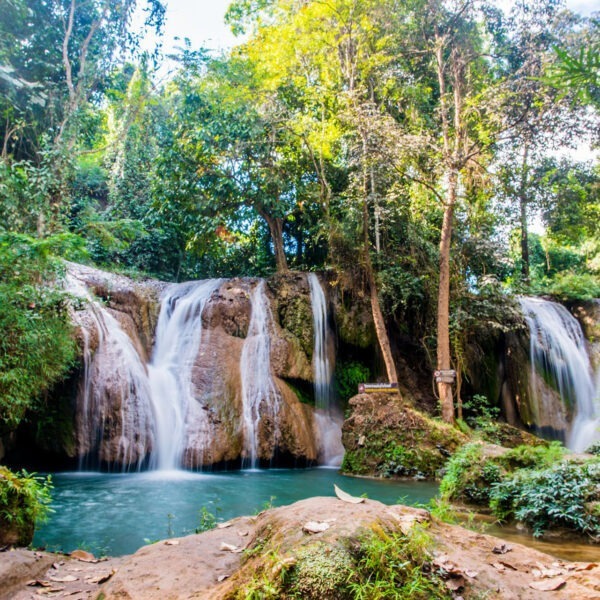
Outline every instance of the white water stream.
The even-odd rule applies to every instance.
[[[311,273],[307,276],[310,289],[314,336],[313,358],[312,362],[313,370],[315,405],[315,421],[317,428],[319,444],[320,463],[331,466],[339,466],[343,458],[344,450],[342,443],[341,427],[344,417],[334,404],[333,392],[331,383],[333,370],[329,359],[330,335],[327,316],[327,301],[321,285],[316,274]]]
[[[151,467],[161,470],[172,470],[180,467],[182,454],[186,443],[186,417],[189,405],[193,400],[192,367],[200,348],[202,336],[202,313],[208,300],[224,280],[214,279],[203,281],[172,285],[167,289],[162,298],[152,359],[148,367],[151,400],[153,409],[156,443],[151,459]],[[205,440],[204,448],[210,441]],[[202,429],[208,431],[208,425]]]
[[[242,393],[244,450],[243,455],[244,466],[254,469],[258,466],[259,456],[259,426],[262,419],[268,419],[271,423],[272,430],[271,434],[276,441],[278,437],[277,417],[281,401],[271,371],[270,348],[270,331],[272,327],[272,315],[268,299],[265,292],[265,283],[262,279],[255,287],[250,298],[252,310],[248,332],[242,350],[240,366]]]
[[[530,331],[530,357],[532,368],[531,380],[535,380],[536,372],[540,376],[549,379],[551,386],[557,390],[564,404],[572,407],[573,416],[569,424],[560,414],[549,415],[557,425],[566,427],[568,432],[566,442],[568,447],[575,451],[582,451],[600,439],[600,395],[593,371],[586,341],[579,324],[564,306],[540,298],[524,297],[519,300]],[[552,410],[557,411],[545,403],[545,399],[536,386],[532,386],[532,395],[538,406],[538,411]]]
[[[90,347],[90,324],[79,320],[84,340],[84,375],[77,413],[77,424],[78,436],[88,453],[98,448],[104,449],[98,458],[105,463],[121,463],[125,471],[133,465],[139,470],[148,450],[154,446],[153,425],[154,419],[149,401],[150,392],[146,368],[132,341],[115,317],[99,302],[93,299],[85,286],[72,271],[66,276],[67,290],[87,303],[93,326],[98,337],[96,350],[93,356]],[[103,400],[109,389],[116,390],[120,399],[119,413],[120,429],[118,441],[105,447],[103,436],[108,421],[116,418],[108,412]],[[84,460],[90,461],[90,455],[81,458],[80,469],[88,467]],[[113,366],[108,373],[105,368],[108,361]],[[75,312],[75,320],[81,319],[80,313]]]

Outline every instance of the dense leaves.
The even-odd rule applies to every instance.
[[[35,409],[36,403],[43,401],[44,393],[65,375],[75,357],[75,343],[67,312],[67,295],[55,285],[63,267],[51,254],[59,251],[75,256],[82,240],[65,235],[38,241],[25,236],[5,233],[0,236],[0,348],[0,433],[12,430],[24,417],[28,410]]]

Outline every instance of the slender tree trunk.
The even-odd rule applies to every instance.
[[[458,174],[457,170],[451,170],[448,179],[448,193],[444,213],[440,244],[439,282],[437,318],[437,364],[438,370],[451,370],[451,357],[449,327],[450,305],[450,256],[454,211],[457,196]],[[453,388],[453,383],[441,381],[437,383],[440,400],[443,420],[449,423],[454,423]]]
[[[260,211],[261,216],[265,219],[269,227],[270,232],[274,248],[276,267],[277,272],[284,272],[289,270],[287,260],[284,249],[283,236],[283,219],[279,217],[273,217],[263,211]]]
[[[369,289],[370,289],[370,298],[372,314],[378,341],[385,363],[388,380],[391,384],[398,381],[397,373],[386,328],[384,319],[379,302],[377,288],[370,256],[365,259]],[[368,256],[369,249],[367,247],[365,251]]]
[[[527,207],[528,193],[527,195],[528,177],[528,154],[529,148],[527,142],[524,146],[521,179],[519,189],[519,200],[520,214],[521,236],[520,242],[521,248],[521,270],[522,278],[525,283],[529,283],[530,273],[530,266],[528,241]]]
[[[383,357],[389,382],[394,383],[398,381],[396,369],[392,354],[391,347],[379,301],[374,271],[370,255],[369,226],[369,212],[368,208],[369,186],[369,181],[366,166],[363,166],[363,185],[364,189],[363,206],[363,242],[364,262],[369,288],[372,314],[378,341]],[[363,135],[363,162],[365,162],[367,149],[366,139]]]
[[[303,245],[304,247],[303,233],[300,228],[296,236],[296,264],[298,265],[302,264],[303,258]]]
[[[520,209],[520,214],[521,234],[520,238],[521,252],[521,272],[522,278],[525,283],[529,282],[530,273],[529,264],[528,234],[527,215],[527,202],[525,197],[521,196],[519,199]]]

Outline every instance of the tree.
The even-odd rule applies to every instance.
[[[13,161],[30,161],[32,168],[40,167],[42,177],[52,180],[44,205],[38,208],[37,236],[63,227],[62,219],[67,211],[67,183],[71,172],[73,153],[81,139],[79,134],[86,121],[87,103],[100,99],[103,82],[125,53],[135,50],[138,38],[130,30],[131,18],[138,0],[51,0],[44,2],[29,0],[11,0],[0,17],[0,90],[4,92],[0,98],[0,135],[2,139],[2,160],[6,163]],[[148,0],[148,25],[160,27],[164,10],[159,0]],[[26,171],[32,170],[24,164],[19,165]]]

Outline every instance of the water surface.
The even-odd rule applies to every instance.
[[[96,554],[117,556],[131,553],[150,541],[193,533],[200,523],[200,513],[203,507],[223,521],[242,515],[251,515],[263,509],[268,504],[275,506],[286,505],[311,496],[334,496],[333,483],[355,496],[365,494],[370,498],[389,504],[403,503],[408,504],[427,503],[438,491],[437,483],[426,482],[376,480],[345,477],[332,469],[317,468],[302,470],[259,470],[212,474],[203,474],[181,471],[159,471],[131,474],[77,473],[58,473],[53,476],[54,489],[52,506],[55,511],[47,523],[36,532],[33,545],[51,550],[71,551],[81,547]]]

